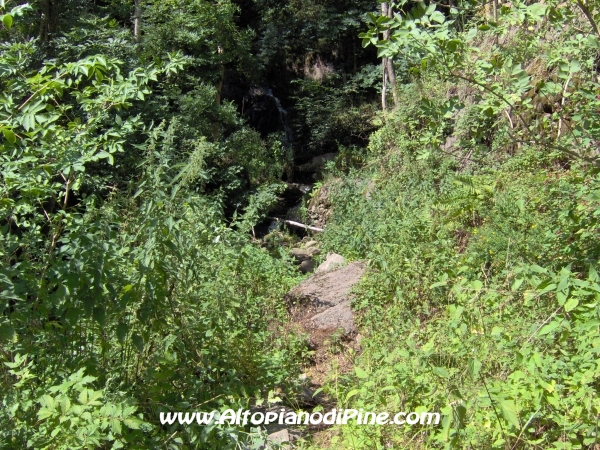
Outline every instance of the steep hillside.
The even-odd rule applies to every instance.
[[[600,248],[598,244],[599,187],[598,164],[599,87],[596,62],[598,45],[595,5],[543,3],[503,5],[495,22],[484,10],[454,11],[448,20],[431,7],[416,7],[411,14],[386,21],[371,16],[371,30],[361,37],[375,40],[379,31],[390,26],[393,35],[388,42],[376,41],[381,55],[414,62],[408,81],[397,85],[397,107],[382,117],[384,125],[371,136],[364,167],[346,173],[332,172],[336,179],[331,182],[333,217],[323,236],[324,247],[370,263],[368,275],[358,289],[354,307],[360,314],[363,352],[353,374],[332,373],[326,392],[336,398],[339,406],[375,411],[443,411],[442,426],[342,426],[332,431],[331,448],[597,448],[599,368],[597,361],[600,281],[596,269]]]

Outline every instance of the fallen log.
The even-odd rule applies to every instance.
[[[311,226],[297,222],[289,220],[284,220],[279,218],[275,218],[273,217],[268,219],[279,221],[281,221],[289,225],[297,227],[303,228],[306,230],[310,230],[316,232],[322,232],[325,230],[324,229],[316,227]]]

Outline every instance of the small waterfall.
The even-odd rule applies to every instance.
[[[274,101],[276,106],[279,113],[279,120],[281,128],[284,130],[285,136],[284,145],[287,147],[291,147],[293,140],[293,134],[291,129],[288,123],[287,116],[287,111],[283,108],[279,99],[275,96],[270,88],[265,88],[264,91],[265,95],[270,98]]]
[[[293,140],[293,133],[291,128],[288,123],[288,113],[282,105],[280,100],[275,96],[270,88],[261,87],[251,88],[249,95],[249,108],[247,112],[251,125],[264,135],[282,131],[284,132],[284,145],[287,149],[291,148]]]

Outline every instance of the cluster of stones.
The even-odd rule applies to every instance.
[[[291,252],[292,255],[300,266],[301,271],[304,273],[309,273],[314,271],[315,267],[315,263],[313,257],[320,254],[320,250],[319,246],[317,242],[312,240],[303,244],[302,248],[293,248]]]

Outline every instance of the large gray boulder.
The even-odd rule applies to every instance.
[[[339,267],[345,260],[339,255],[331,256],[318,268],[317,272],[290,291],[286,296],[291,309],[294,319],[309,330],[334,331],[340,328],[347,334],[353,334],[356,330],[353,311],[350,306],[351,298],[350,292],[355,284],[359,282],[365,270],[365,264],[359,261],[351,263],[343,267]]]
[[[325,261],[318,266],[316,273],[326,272],[343,266],[347,263],[344,257],[338,254],[334,253],[328,253]]]

